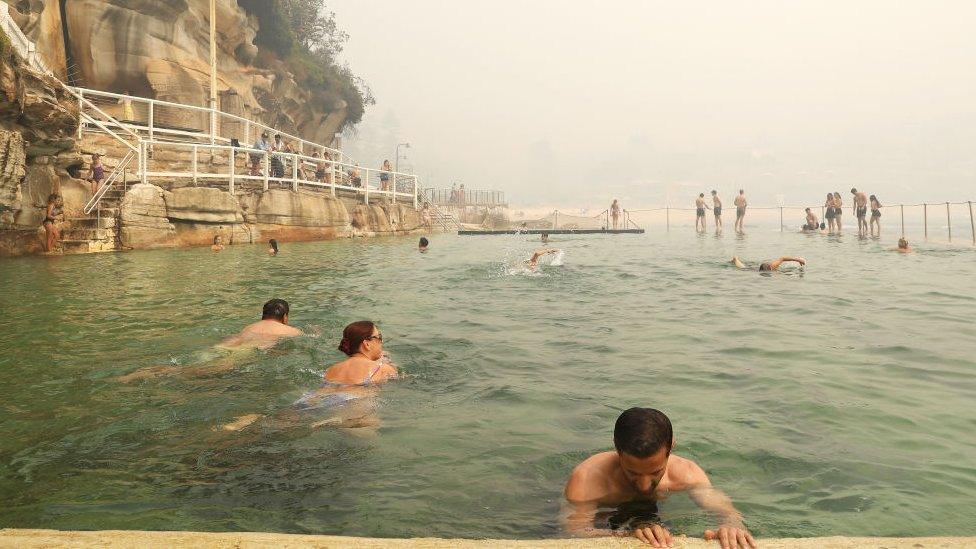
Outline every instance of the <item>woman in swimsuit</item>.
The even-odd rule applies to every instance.
[[[324,383],[320,389],[307,393],[295,402],[295,408],[303,411],[329,409],[337,414],[325,422],[345,426],[362,426],[375,425],[375,420],[370,421],[366,416],[371,415],[372,407],[370,400],[377,394],[376,384],[398,377],[398,370],[383,350],[383,335],[372,321],[357,321],[344,328],[342,340],[338,349],[350,357],[329,367],[323,375]]]
[[[381,191],[388,191],[393,190],[392,186],[389,181],[390,179],[390,172],[392,171],[392,167],[388,159],[384,161],[381,167],[380,177],[381,187]]]
[[[46,251],[50,253],[54,250],[55,243],[60,237],[60,231],[55,224],[58,216],[62,215],[63,211],[63,200],[59,194],[53,193],[48,198],[46,210],[46,216],[42,223],[46,233]]]
[[[836,215],[836,210],[834,205],[834,201],[832,193],[827,193],[826,198],[825,205],[825,218],[828,224],[829,228],[829,233],[833,233],[835,224],[834,220]]]
[[[871,235],[875,236],[875,225],[877,228],[877,236],[880,236],[880,223],[881,211],[880,213],[881,204],[873,193],[869,198],[871,211],[870,227]]]
[[[843,201],[839,192],[834,192],[833,195],[834,209],[835,223],[837,234],[840,234],[842,229],[842,221],[841,221]]]

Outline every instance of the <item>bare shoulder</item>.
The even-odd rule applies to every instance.
[[[581,503],[602,500],[611,490],[611,471],[617,458],[615,452],[609,451],[593,455],[582,462],[574,468],[567,482],[564,494],[567,500],[572,503]]]
[[[711,485],[707,475],[704,471],[697,463],[690,459],[681,457],[676,455],[672,455],[669,460],[668,469],[668,479],[671,485],[671,489],[676,491],[689,489],[696,486]]]

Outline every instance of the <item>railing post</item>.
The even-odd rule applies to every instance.
[[[558,210],[555,210],[554,213],[554,225],[553,229],[556,230],[558,229]]]
[[[413,202],[415,211],[418,207],[418,185],[416,176],[414,176],[413,181]]]
[[[951,222],[950,207],[950,203],[946,202],[947,215],[947,219],[948,237],[950,243],[951,241]]]
[[[265,166],[263,182],[263,190],[267,192],[269,188],[270,166],[270,155],[268,151],[264,151],[264,162]]]
[[[972,201],[968,201],[969,213],[970,215],[973,244],[976,245],[976,224],[974,224],[974,219],[972,205]]]
[[[392,183],[392,201],[394,205],[396,204],[397,194],[397,175],[393,174],[391,179]]]
[[[194,186],[196,186],[198,182],[198,149],[197,145],[193,145],[192,148],[191,161],[191,165],[192,181]]]
[[[780,229],[782,233],[784,229],[782,228],[784,227],[783,222],[783,208],[784,207],[780,206]]]
[[[901,236],[903,237],[905,236],[904,221],[904,204],[900,205],[901,223]]]
[[[210,140],[211,144],[216,144],[217,126],[217,115],[216,106],[211,102],[210,115]]]
[[[236,152],[234,148],[232,147],[229,152],[230,177],[229,180],[229,193],[234,196],[235,190]]]
[[[251,143],[250,138],[250,120],[246,118],[244,128],[244,142],[245,144],[249,144]]]
[[[369,206],[369,194],[368,173],[368,169],[365,173],[366,177],[365,178],[361,177],[361,181],[362,187],[364,191],[364,204]]]
[[[78,139],[82,139],[83,127],[83,120],[82,116],[83,110],[83,90],[79,89],[78,92],[78,104],[79,114],[77,135]],[[5,6],[7,4],[2,4]]]
[[[293,164],[292,169],[292,183],[293,191],[297,193],[299,185],[298,180],[298,164],[299,158],[297,154],[293,154],[292,157]]]
[[[927,204],[923,203],[923,215],[924,237],[926,241],[928,237],[927,224]]]
[[[150,100],[148,108],[148,134],[151,142],[154,138],[154,102]]]
[[[146,153],[147,146],[145,142],[141,141],[139,143],[139,151],[137,160],[137,164],[140,168],[140,179],[143,184],[149,183],[147,174],[148,168],[147,164],[148,160]]]

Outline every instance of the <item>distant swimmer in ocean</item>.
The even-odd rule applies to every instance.
[[[542,257],[546,255],[555,254],[559,252],[559,249],[541,249],[534,252],[531,258],[525,262],[528,267],[533,269],[537,268],[538,264],[538,260]]]
[[[348,358],[331,366],[324,372],[322,386],[304,394],[289,408],[268,419],[273,424],[286,427],[304,423],[314,428],[327,426],[331,427],[354,428],[376,427],[379,423],[375,413],[375,398],[378,392],[378,385],[399,376],[398,370],[383,349],[383,336],[376,324],[370,321],[357,321],[345,327],[341,341],[338,347]],[[220,426],[223,431],[240,431],[264,417],[260,414],[250,414],[236,418],[233,422]],[[323,417],[315,421],[302,420],[309,413],[322,413]]]
[[[696,231],[703,233],[706,231],[705,204],[704,193],[700,193],[695,201],[696,209]]]
[[[267,251],[268,255],[272,256],[276,256],[279,252],[278,245],[276,239],[269,239],[269,247]]]
[[[236,356],[238,351],[251,351],[271,348],[282,340],[303,335],[302,330],[288,325],[289,305],[287,301],[280,299],[271,299],[263,305],[262,319],[245,327],[241,332],[225,340],[213,347],[203,363],[195,366],[185,367],[167,365],[144,368],[118,378],[118,381],[125,383],[162,376],[177,375],[189,377],[200,377],[228,371],[236,367],[239,356]]]
[[[220,235],[215,235],[213,239],[213,243],[211,247],[211,251],[217,252],[222,251],[225,247],[223,243],[222,236]]]
[[[898,241],[897,247],[892,250],[901,253],[910,253],[914,252],[914,249],[910,247],[908,242],[906,238],[902,237]]]
[[[777,271],[783,262],[795,262],[802,266],[806,265],[806,260],[801,257],[784,256],[777,259],[761,263],[759,266],[758,271],[765,272]],[[740,269],[750,269],[750,267],[741,261],[737,256],[733,256],[729,263]]]
[[[744,524],[742,516],[727,495],[712,486],[708,476],[695,461],[672,454],[674,439],[671,421],[663,412],[649,408],[631,408],[622,413],[616,421],[613,434],[614,450],[596,454],[586,459],[573,470],[565,487],[564,495],[569,507],[564,516],[564,528],[570,534],[589,537],[613,535],[623,528],[632,529],[632,535],[643,542],[658,547],[672,546],[673,537],[657,516],[657,503],[665,501],[673,492],[687,492],[692,500],[718,522],[717,529],[704,531],[705,540],[718,540],[723,549],[756,547],[756,542]],[[615,512],[601,512],[601,508],[615,508]],[[601,525],[601,515],[607,517]]]
[[[543,232],[540,239],[542,244],[548,244],[550,241],[549,233],[545,232]]]
[[[418,248],[420,253],[427,253],[429,245],[429,240],[425,237],[421,237],[419,240]]]

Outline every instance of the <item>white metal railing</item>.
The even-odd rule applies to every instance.
[[[5,2],[0,0],[0,27],[10,40],[11,44],[18,55],[26,61],[29,66],[47,75],[52,75],[52,72],[37,54],[35,44],[29,40],[9,14],[9,5]]]
[[[254,143],[263,132],[267,132],[271,138],[280,135],[301,154],[316,152],[327,155],[332,159],[352,164],[351,159],[338,149],[318,144],[279,130],[257,121],[218,110],[212,110],[208,107],[189,105],[84,88],[73,88],[90,101],[116,112],[123,125],[147,135],[150,140],[194,138],[214,144],[230,144],[232,139],[237,139],[241,145],[248,146]]]
[[[367,205],[374,196],[383,197],[393,203],[402,202],[412,204],[416,209],[419,198],[419,183],[416,175],[365,168],[350,164],[297,153],[273,152],[247,147],[234,147],[227,145],[145,140],[141,142],[145,167],[140,175],[144,183],[150,178],[189,179],[195,184],[202,182],[227,183],[229,193],[234,193],[239,185],[249,182],[259,183],[264,191],[275,185],[298,191],[302,186],[320,191],[328,189],[334,197],[337,189],[360,194]],[[167,169],[154,170],[154,158],[172,151],[187,153],[187,157],[167,160]],[[153,155],[146,154],[151,147]]]
[[[471,206],[484,207],[507,206],[504,192],[495,190],[430,188],[426,188],[422,192],[426,199],[433,204],[443,206]]]
[[[124,178],[125,172],[132,160],[138,156],[138,152],[129,151],[126,155],[115,167],[100,187],[84,207],[84,212],[87,216],[95,209],[100,201],[117,180]]]

